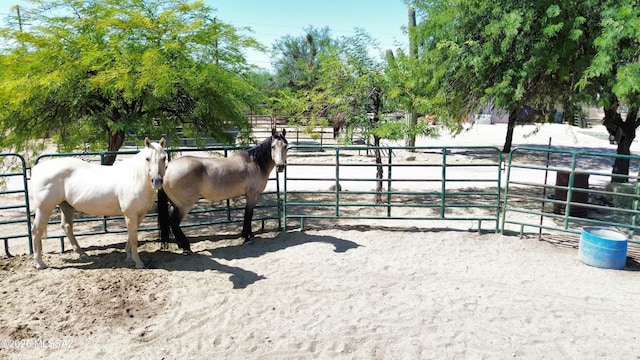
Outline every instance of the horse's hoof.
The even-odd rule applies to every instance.
[[[89,259],[89,256],[85,253],[84,252],[79,254],[79,259],[84,260]]]
[[[248,239],[244,241],[243,245],[252,245],[254,244],[253,239]]]
[[[188,256],[193,254],[194,253],[190,250],[183,250],[183,255]]]
[[[42,270],[47,268],[49,267],[45,264],[43,263],[39,263],[36,265],[36,269],[38,270]]]
[[[144,269],[145,267],[144,263],[141,262],[141,263],[136,264],[135,267],[137,269]]]
[[[132,257],[128,256],[127,256],[125,260],[125,263],[133,263],[135,262]]]

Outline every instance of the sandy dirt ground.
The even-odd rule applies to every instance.
[[[280,232],[267,231],[259,234],[253,245],[241,245],[239,226],[188,229],[195,255],[183,256],[174,248],[162,251],[153,231],[141,233],[140,255],[148,268],[139,271],[124,262],[124,233],[80,238],[90,258],[82,261],[73,252],[57,253],[56,239],[45,242],[45,261],[51,268],[37,272],[31,256],[0,257],[0,359],[252,359],[594,359],[640,359],[640,294],[638,265],[623,271],[589,267],[578,260],[577,249],[530,238],[472,231],[467,224],[440,221],[398,222],[392,225],[349,223]],[[564,127],[557,126],[525,138],[516,133],[515,142],[547,143],[549,133],[565,140],[568,146],[603,146],[599,137],[571,130],[575,137],[563,136]],[[497,133],[496,146],[500,146],[504,128],[487,126],[470,129],[468,137],[455,138],[464,146]]]

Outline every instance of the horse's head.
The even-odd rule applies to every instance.
[[[147,168],[151,183],[154,189],[157,190],[161,188],[163,184],[163,178],[165,174],[167,165],[167,155],[164,149],[165,139],[163,138],[157,143],[152,143],[149,138],[145,138],[145,149],[142,150],[145,152],[145,159],[147,164]]]
[[[281,133],[277,133],[275,129],[272,130],[271,145],[271,159],[275,162],[276,166],[278,172],[282,172],[286,164],[288,146],[288,142],[285,137],[286,133],[286,129],[283,128]]]

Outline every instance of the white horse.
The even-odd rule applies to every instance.
[[[58,204],[61,210],[61,224],[75,251],[83,258],[88,257],[78,244],[73,232],[73,219],[75,210],[98,216],[124,215],[128,236],[125,248],[127,262],[133,260],[136,268],[145,268],[137,252],[138,240],[138,227],[153,204],[156,196],[156,191],[162,187],[167,155],[163,148],[165,143],[164,138],[158,143],[152,143],[146,137],[145,147],[133,157],[110,166],[104,166],[93,164],[74,158],[59,158],[41,162],[32,168],[31,187],[32,208],[35,212],[35,218],[32,228],[34,255],[37,270],[48,267],[42,260],[42,237],[46,235],[47,225],[51,214]]]

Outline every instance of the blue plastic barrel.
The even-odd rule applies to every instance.
[[[586,227],[582,229],[579,245],[579,260],[588,265],[600,268],[613,269],[623,269],[626,263],[627,249],[627,236],[623,233],[619,231],[603,227]]]

